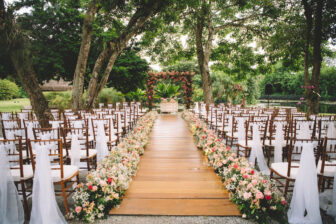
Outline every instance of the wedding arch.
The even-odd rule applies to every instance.
[[[184,102],[186,106],[187,109],[189,109],[192,102],[192,77],[193,77],[195,73],[193,72],[186,71],[182,72],[174,71],[161,72],[155,73],[150,71],[149,73],[148,71],[148,78],[146,82],[147,87],[146,94],[147,92],[148,105],[151,110],[153,106],[153,100],[155,92],[154,91],[154,87],[156,83],[160,80],[170,80],[176,83],[178,83],[182,85],[182,87],[184,95]]]

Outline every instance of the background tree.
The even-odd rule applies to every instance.
[[[23,86],[29,97],[34,111],[42,127],[49,127],[49,120],[52,119],[52,115],[48,107],[48,103],[43,95],[38,83],[35,72],[32,65],[30,47],[28,39],[22,32],[16,23],[13,15],[13,11],[10,7],[6,6],[4,0],[0,0],[0,52],[8,52],[12,63],[17,75],[20,79]]]

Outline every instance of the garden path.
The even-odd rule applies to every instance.
[[[230,202],[228,193],[224,188],[220,178],[214,173],[213,168],[207,166],[201,153],[196,147],[192,136],[185,122],[180,115],[173,115],[161,114],[156,122],[154,126],[147,146],[139,164],[139,169],[130,186],[120,207],[112,209],[110,214],[127,215],[188,215],[211,216],[241,216],[237,206]]]

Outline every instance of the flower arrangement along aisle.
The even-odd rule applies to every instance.
[[[230,200],[236,204],[241,212],[243,218],[253,219],[259,223],[266,223],[271,218],[281,220],[281,223],[288,222],[282,219],[287,216],[283,215],[287,205],[285,198],[276,186],[275,182],[271,180],[268,176],[264,175],[252,168],[247,159],[243,157],[239,157],[223,144],[221,140],[216,135],[214,131],[210,129],[191,112],[185,110],[182,115],[184,119],[188,122],[190,129],[196,140],[197,147],[202,150],[208,161],[209,166],[212,166],[217,174],[221,177],[224,184],[227,190],[230,191]]]
[[[91,222],[98,218],[106,218],[110,210],[121,203],[123,194],[128,188],[132,178],[136,173],[140,157],[143,153],[145,147],[148,142],[148,137],[151,131],[153,125],[157,117],[157,112],[149,112],[138,120],[136,125],[130,134],[122,140],[120,144],[110,152],[109,156],[102,161],[98,166],[96,170],[89,173],[86,179],[87,183],[85,184],[82,183],[78,185],[74,194],[73,198],[75,202],[75,209],[69,214],[69,218]]]

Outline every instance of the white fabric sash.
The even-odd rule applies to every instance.
[[[4,145],[0,145],[0,203],[0,223],[8,223],[19,224],[24,223],[24,214],[23,207],[13,180],[9,166],[8,158],[6,150]]]
[[[106,133],[105,135],[104,125],[103,121],[98,121],[100,122],[97,122],[98,127],[98,131],[96,139],[96,143],[97,157],[97,161],[99,162],[101,161],[109,154],[107,144]]]
[[[77,135],[73,134],[72,137],[71,144],[70,157],[71,161],[71,165],[76,165],[74,166],[80,167],[80,162],[81,154],[80,143]]]
[[[270,171],[268,167],[263,154],[261,141],[260,138],[260,133],[259,129],[258,124],[253,124],[253,139],[251,147],[251,152],[249,160],[249,162],[255,165],[255,159],[257,159],[257,163],[261,172],[268,175],[270,174]]]
[[[288,213],[288,219],[289,223],[294,224],[321,224],[322,222],[319,205],[319,199],[317,181],[317,172],[315,162],[314,154],[313,150],[314,146],[312,143],[303,143],[303,149],[301,157],[300,164],[294,187],[293,195]],[[305,211],[307,211],[307,215],[305,217]]]
[[[282,162],[282,155],[283,151],[282,150],[284,142],[284,138],[283,125],[281,122],[276,122],[278,123],[275,123],[276,128],[274,150],[274,161],[275,163]]]
[[[50,164],[47,147],[39,145],[35,144],[36,156],[36,163],[34,180],[33,184],[32,205],[32,209],[31,213],[30,224],[55,224],[66,223],[65,219],[60,211],[55,198],[54,186],[52,180]]]

